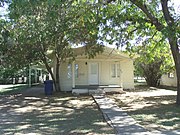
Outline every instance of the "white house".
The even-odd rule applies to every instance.
[[[93,59],[89,59],[84,55],[85,51],[84,47],[80,47],[82,48],[75,48],[74,51],[79,55],[75,58],[77,59],[71,63],[68,62],[61,64],[60,71],[60,82],[61,88],[63,91],[67,91],[78,90],[83,89],[88,91],[88,88],[103,88],[107,90],[108,91],[115,89],[117,90],[121,88],[126,89],[134,89],[134,76],[133,69],[134,71],[133,63],[133,59],[132,59],[126,54],[116,49],[112,48],[105,47],[104,52],[98,55]],[[55,65],[54,68],[55,70]]]
[[[170,86],[177,87],[177,78],[176,71],[172,71],[172,72],[165,74],[163,74],[160,81],[160,85]]]

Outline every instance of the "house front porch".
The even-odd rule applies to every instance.
[[[121,93],[123,92],[123,88],[118,85],[77,85],[72,89],[72,93],[75,94],[94,94],[98,93],[103,94],[111,92],[114,93]]]

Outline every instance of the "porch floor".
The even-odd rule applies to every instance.
[[[81,94],[85,93],[90,94],[100,93],[103,94],[109,92],[116,92],[121,93],[123,92],[123,88],[118,85],[76,85],[75,88],[72,89],[72,93]]]
[[[123,88],[118,85],[76,85],[75,88],[72,89],[90,89],[88,90],[94,89],[98,89],[111,88]]]

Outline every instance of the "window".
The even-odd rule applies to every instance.
[[[114,78],[119,78],[120,76],[120,64],[116,63],[112,63],[114,64],[111,64],[111,77]]]
[[[170,78],[174,78],[174,74],[175,73],[171,72],[169,73],[168,74],[169,79]]]
[[[112,64],[111,67],[111,77],[114,78],[116,77],[116,64]]]
[[[116,72],[117,70],[116,76],[119,77],[120,77],[120,64],[116,64],[116,70],[117,68]]]
[[[67,77],[69,80],[72,76],[71,64],[68,64],[67,71]]]
[[[67,69],[67,77],[68,79],[72,78],[72,65],[70,64],[68,64]],[[79,70],[78,72],[79,68],[78,64],[75,64],[74,69],[75,67],[75,78],[78,78],[78,74]]]
[[[75,64],[75,78],[78,78],[78,72],[79,68],[78,64]]]
[[[97,71],[98,67],[97,63],[91,63],[90,67],[91,66],[90,70],[91,68],[90,73],[93,75],[97,75],[98,71],[98,69]]]

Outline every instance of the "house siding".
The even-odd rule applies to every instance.
[[[98,84],[101,85],[117,85],[121,86],[125,89],[134,89],[134,74],[133,72],[134,68],[133,64],[133,60],[131,59],[127,56],[123,54],[116,52],[112,52],[112,50],[108,52],[104,52],[104,53],[97,56],[93,59],[88,59],[83,55],[79,55],[73,63],[76,64],[78,64],[78,77],[75,77],[75,85],[89,85],[89,65],[91,62],[95,62],[98,63],[98,69],[99,73]],[[72,75],[71,78],[68,78],[68,62],[64,62],[66,63],[62,63],[60,67],[60,84],[62,91],[71,91],[72,89]],[[114,63],[119,64],[120,66],[120,77],[117,77],[117,74],[115,78],[111,77],[111,65]],[[55,65],[52,67],[55,69]],[[55,70],[52,71],[54,71],[54,75],[55,74]],[[56,62],[52,63],[55,64],[55,63]]]
[[[163,74],[160,81],[160,85],[169,86],[171,86],[176,87],[177,85],[177,79],[176,72],[174,72],[174,77],[172,78],[169,77],[168,74]]]
[[[100,79],[100,85],[104,85],[108,84],[108,81],[110,77],[110,67],[109,62],[99,62],[101,63],[100,68],[100,76],[101,74]]]
[[[121,62],[122,75],[123,87],[125,89],[134,89],[134,70],[133,61],[131,60],[125,60]]]
[[[88,64],[92,63],[90,62],[94,62],[98,63],[99,79],[99,85],[106,85],[115,84],[119,85],[121,84],[120,82],[120,78],[111,78],[110,75],[110,69],[111,71],[110,67],[113,62],[106,61],[104,62],[102,61],[98,62],[98,60],[93,61],[92,60],[88,61],[76,61],[75,64],[78,64],[79,70],[78,79],[77,77],[75,81],[76,85],[89,85],[88,74]],[[86,64],[87,62],[87,66]]]
[[[67,73],[68,75],[68,70],[67,66],[68,68],[68,63],[62,63],[60,69],[60,82],[61,90],[64,91],[71,91],[72,89],[72,77],[70,78],[69,79]]]
[[[116,63],[119,63],[121,72],[120,75],[122,77],[112,78],[110,74],[111,72],[111,64],[115,62],[111,61],[99,61],[95,59],[91,60],[81,61],[76,60],[74,64],[78,64],[78,78],[75,78],[75,85],[89,85],[88,78],[88,64],[90,64],[92,62],[97,62],[99,66],[99,85],[120,85],[120,87],[122,83],[123,89],[134,89],[134,82],[133,77],[134,79],[133,70],[133,61],[128,59],[126,59],[122,61],[116,61]],[[64,91],[71,91],[72,89],[72,77],[70,78],[69,79],[67,75],[68,73],[68,63],[63,63],[60,68],[60,79],[61,89]],[[122,82],[121,81],[122,79]]]
[[[78,78],[75,78],[75,81],[76,85],[88,85],[88,62],[86,65],[86,61],[76,61],[75,64],[78,64],[78,69],[79,67],[78,72]]]
[[[118,78],[112,78],[111,75],[111,64],[116,63],[120,64],[120,60],[118,63],[118,61],[114,62],[110,61],[103,61],[105,62],[101,62],[100,73],[101,71],[100,76],[100,85],[108,85],[106,84],[112,85],[117,84],[115,85],[120,85],[121,84],[119,76]],[[120,68],[121,70],[121,67]]]

